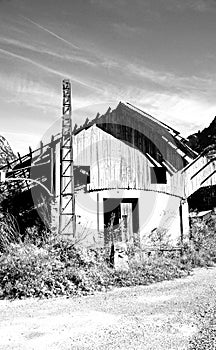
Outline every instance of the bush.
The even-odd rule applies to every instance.
[[[165,280],[169,280],[185,276],[189,274],[190,270],[187,265],[183,265],[180,261],[180,259],[173,259],[162,257],[158,257],[153,259],[149,259],[145,262],[132,265],[128,271],[114,271],[113,275],[115,283],[114,284],[118,286],[125,286],[144,285]]]
[[[17,222],[14,216],[8,213],[3,213],[5,214],[0,213],[0,251],[4,252],[5,250],[6,252],[11,243],[16,243],[21,241],[21,237],[19,227]]]
[[[184,248],[185,256],[190,263],[192,267],[198,267],[213,266],[216,261],[216,224],[214,220],[210,219],[208,223],[203,222],[199,223],[200,222],[194,222],[191,229],[190,236],[190,243],[186,244]]]
[[[96,263],[95,258],[93,256],[75,249],[74,247],[69,247],[65,244],[60,247],[39,248],[30,244],[17,244],[10,247],[10,249],[7,253],[3,253],[0,257],[0,298],[45,297],[50,297],[60,295],[78,295],[97,290],[101,290],[102,286],[106,286],[106,276],[109,268],[99,269],[100,262]]]
[[[0,258],[0,276],[1,284],[0,293],[1,297],[16,298],[29,297],[33,296],[39,297],[44,296],[46,297],[65,294],[68,289],[68,279],[66,278],[68,271],[66,271],[64,264],[50,254],[45,249],[30,245],[13,245],[7,254],[3,254]],[[74,283],[71,287],[75,289]],[[73,278],[75,279],[75,270]]]
[[[105,290],[113,286],[128,286],[143,285],[158,281],[166,280],[187,275],[189,271],[185,265],[181,264],[180,260],[161,257],[157,259],[149,259],[148,261],[140,263],[133,263],[128,271],[117,271],[108,267],[105,261],[105,256],[104,252],[91,250],[89,251],[79,248],[75,248],[73,244],[69,242],[60,241],[57,243],[40,248],[32,244],[13,244],[8,251],[3,253],[0,257],[0,298],[7,298],[44,297],[48,298],[61,295],[72,296],[87,294],[97,291]]]

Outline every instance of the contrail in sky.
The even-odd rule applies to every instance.
[[[75,49],[79,49],[81,48],[77,46],[68,41],[60,36],[49,30],[48,29],[41,25],[36,22],[35,22],[29,18],[25,16],[20,16],[22,17],[26,20],[33,24],[44,31],[48,33],[54,37],[60,40],[70,46],[74,48]]]
[[[58,71],[51,68],[45,66],[32,60],[32,59],[26,57],[12,52],[7,50],[3,49],[0,48],[0,52],[2,53],[10,56],[21,60],[32,64],[46,71],[57,75],[62,77],[64,74]]]
[[[7,50],[3,49],[0,48],[0,53],[1,53],[5,54],[14,58],[16,58],[29,63],[49,73],[51,73],[61,77],[62,79],[65,75],[66,77],[66,73],[65,72],[61,72],[43,65],[31,59],[26,57],[12,52]],[[101,89],[93,86],[80,80],[75,78],[76,77],[71,77],[72,80],[77,83],[90,89],[90,90],[94,89],[92,90],[100,91],[101,93]]]

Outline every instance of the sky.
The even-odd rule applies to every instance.
[[[57,0],[0,0],[0,134],[6,137],[15,152],[28,153],[28,146],[35,147],[46,132],[61,116],[62,106],[62,79],[67,78],[72,80],[73,118],[80,125],[87,117],[94,118],[97,111],[102,114],[110,107],[115,107],[119,101],[131,103],[178,130],[185,137],[209,125],[216,114],[216,4],[215,0]]]

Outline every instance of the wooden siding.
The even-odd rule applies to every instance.
[[[97,116],[94,120],[74,131],[74,153],[75,165],[90,166],[90,190],[117,189],[119,188],[141,190],[158,191],[183,198],[187,198],[201,187],[216,185],[216,162],[213,157],[210,161],[206,156],[199,156],[194,160],[195,155],[180,141],[168,130],[147,116],[143,115],[120,103],[116,109],[100,117]],[[26,155],[2,168],[7,171],[7,177],[23,177],[25,168],[25,176],[40,180],[54,193],[56,188],[56,195],[59,196],[59,160],[60,134],[51,137],[51,142],[45,145],[41,142],[40,147]],[[153,160],[167,168],[167,184],[151,184],[150,168]],[[27,190],[35,185],[22,180],[20,183],[16,182],[7,185],[3,184],[4,190],[7,186],[9,191],[12,187],[18,187],[22,190]],[[185,167],[188,160],[190,164]]]
[[[211,186],[216,185],[216,158],[208,158],[205,156],[198,156],[197,159],[188,166],[181,172],[184,179],[185,185],[185,197],[188,197],[196,191],[202,187]]]
[[[182,196],[184,192],[183,176],[178,172],[171,176],[167,173],[167,184],[151,184],[150,170],[151,164],[145,155],[135,147],[130,146],[98,128],[95,125],[90,128],[81,132],[74,137],[74,164],[77,165],[90,166],[90,190],[111,189],[123,188],[128,189],[147,190],[151,190],[168,193],[177,196]]]
[[[163,159],[172,164],[176,170],[180,170],[188,163],[186,159],[193,160],[192,149],[189,153],[187,147],[176,138],[165,128],[150,118],[137,112],[123,104],[121,102],[116,109],[100,117],[97,123],[98,127],[117,138],[132,144],[132,146],[137,148],[144,154],[147,152],[160,163]],[[181,154],[177,153],[177,149],[180,150]]]

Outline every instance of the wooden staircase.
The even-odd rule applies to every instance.
[[[193,161],[184,168],[181,172],[184,177],[184,197],[187,198],[195,192],[200,188],[203,187],[216,185],[216,149],[215,144],[207,148]]]

